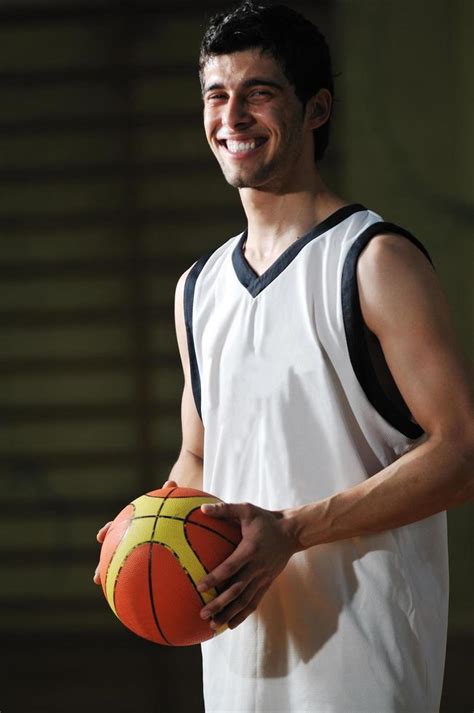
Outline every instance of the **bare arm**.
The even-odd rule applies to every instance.
[[[385,235],[374,238],[360,256],[357,273],[362,311],[366,324],[378,337],[391,372],[412,414],[428,435],[424,442],[364,482],[324,500],[283,511],[288,528],[302,549],[321,543],[375,532],[404,525],[474,498],[473,458],[474,452],[474,402],[471,373],[457,342],[447,302],[433,269],[420,251],[408,241],[396,236]]]
[[[189,355],[184,314],[184,287],[186,279],[191,267],[178,280],[175,293],[175,324],[177,341],[183,369],[184,385],[181,403],[182,442],[180,454],[169,475],[169,479],[176,481],[180,485],[202,489],[202,479],[204,448],[204,430],[202,421],[197,411],[192,390]]]

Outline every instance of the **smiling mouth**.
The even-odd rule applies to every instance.
[[[225,147],[230,154],[235,155],[246,155],[255,151],[269,140],[265,137],[259,137],[244,141],[238,141],[229,139],[225,140],[221,140],[218,142],[221,146]]]

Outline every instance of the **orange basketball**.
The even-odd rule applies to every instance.
[[[219,502],[219,498],[192,488],[169,487],[149,492],[130,503],[117,516],[111,525],[102,545],[99,564],[102,587],[109,605],[123,624],[139,636],[163,645],[178,646],[197,644],[225,631],[226,625],[214,632],[206,620],[201,619],[199,613],[203,606],[218,595],[216,588],[203,593],[197,591],[197,583],[232,553],[241,538],[240,526],[236,523],[211,517],[200,511],[201,504]]]

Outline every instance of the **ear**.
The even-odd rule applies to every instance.
[[[331,114],[332,102],[332,96],[329,90],[325,88],[321,88],[314,96],[309,99],[306,108],[309,129],[315,129],[324,124],[329,118]]]

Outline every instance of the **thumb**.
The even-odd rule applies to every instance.
[[[178,487],[178,485],[176,481],[172,480],[168,480],[160,487],[164,488],[169,487]]]
[[[220,517],[240,520],[244,514],[245,505],[239,504],[233,504],[221,502],[216,503],[206,503],[201,505],[202,512],[213,517],[221,518]]]

